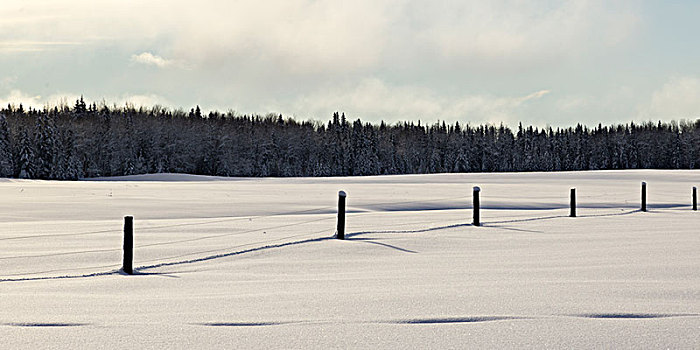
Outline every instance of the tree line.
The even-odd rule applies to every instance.
[[[504,125],[475,125],[439,122],[429,125],[413,122],[370,124],[359,120],[349,121],[344,114],[335,113],[327,123],[315,121],[299,121],[279,115],[237,115],[232,112],[203,114],[198,106],[188,112],[161,107],[139,108],[129,105],[121,107],[85,103],[82,97],[72,106],[64,105],[38,110],[10,105],[0,110],[0,177],[43,179],[69,179],[165,172],[223,176],[263,177],[268,176],[342,176],[460,172],[559,171],[609,169],[693,169],[700,164],[700,119],[694,121],[633,123],[589,128],[579,124],[574,127],[553,129],[519,125],[515,131]]]

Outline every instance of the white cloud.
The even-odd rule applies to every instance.
[[[0,96],[0,106],[6,106],[10,104],[17,107],[21,104],[25,109],[31,107],[35,109],[42,109],[47,106],[51,107],[65,105],[72,107],[81,96],[77,94],[69,93],[59,93],[48,96],[32,95],[16,89],[12,89],[6,96]],[[161,96],[154,94],[125,94],[120,96],[84,96],[84,100],[88,103],[103,101],[109,105],[123,106],[129,104],[138,107],[151,107],[157,105],[172,107],[172,102]]]
[[[671,79],[658,89],[652,93],[651,97],[648,103],[643,105],[639,108],[640,117],[647,118],[700,118],[700,79],[693,77],[679,77]]]
[[[555,106],[559,111],[568,112],[575,112],[587,108],[594,103],[594,99],[590,96],[582,95],[568,95],[560,98],[556,100]]]
[[[25,107],[41,108],[43,105],[41,98],[41,96],[35,95],[34,96],[27,94],[15,89],[10,91],[6,96],[0,98],[0,106],[6,107],[9,104],[16,107],[21,104]]]
[[[257,0],[225,1],[204,0],[196,2],[181,0],[107,0],[96,3],[90,0],[69,0],[59,3],[46,0],[27,1],[21,0],[3,0],[3,17],[16,19],[0,23],[0,40],[56,42],[77,41],[95,44],[108,44],[152,50],[154,45],[164,49],[158,50],[176,60],[183,60],[207,69],[216,69],[222,66],[245,63],[266,70],[274,69],[294,73],[302,73],[327,69],[355,69],[369,66],[377,62],[384,42],[390,39],[387,27],[390,14],[401,1],[387,0],[346,2],[305,0],[270,0],[263,3]]]
[[[192,13],[208,20],[206,25],[193,21],[183,20],[175,30],[176,38],[173,43],[174,54],[214,70],[229,65],[241,65],[249,69],[273,71],[283,74],[304,74],[325,71],[352,71],[372,67],[380,61],[385,42],[390,39],[389,23],[392,5],[399,2],[388,0],[347,2],[298,0],[269,0],[262,5],[258,0],[244,0],[233,2],[207,2],[205,6],[198,4]]]
[[[4,89],[12,87],[16,82],[17,80],[17,76],[5,76],[7,77],[0,78],[0,88]]]
[[[144,52],[137,55],[132,55],[130,61],[136,63],[156,66],[160,68],[164,68],[166,67],[175,65],[176,61],[167,59],[157,55],[153,55],[152,53],[148,52]]]
[[[453,101],[448,101],[446,105],[446,115],[451,117],[446,120],[466,120],[478,122],[498,123],[503,122],[510,125],[519,122],[526,113],[522,112],[528,102],[540,99],[551,92],[548,90],[540,90],[525,96],[507,96],[479,95],[465,96]]]
[[[634,40],[641,13],[635,1],[569,0],[561,1],[483,0],[362,0],[341,2],[336,0],[204,0],[195,2],[183,0],[64,0],[3,0],[0,42],[15,53],[3,56],[12,72],[0,70],[0,75],[17,74],[21,89],[49,95],[57,91],[105,91],[107,103],[122,102],[128,91],[146,92],[137,99],[147,104],[164,102],[163,95],[178,105],[200,103],[204,109],[211,106],[235,107],[253,113],[274,109],[304,117],[326,117],[336,110],[343,110],[359,117],[390,120],[419,118],[513,123],[520,119],[554,121],[558,118],[606,118],[613,114],[628,116],[638,101],[627,101],[622,112],[596,106],[610,88],[600,77],[618,67],[624,57],[619,54]],[[566,101],[548,96],[544,86],[561,93],[581,94],[591,100],[573,99]],[[121,66],[129,63],[162,68],[137,77],[142,71]],[[614,83],[628,84],[629,74],[620,69]],[[46,69],[34,69],[24,62],[41,62]],[[79,49],[30,53],[49,48]],[[610,62],[611,70],[595,70]],[[66,64],[80,57],[78,65]],[[579,76],[590,70],[592,76]],[[22,59],[30,55],[35,61]]]
[[[0,41],[109,43],[150,50],[157,45],[161,52],[176,60],[183,60],[207,69],[236,66],[298,74],[321,72],[345,73],[395,65],[397,60],[411,60],[413,55],[427,56],[428,60],[454,64],[475,59],[483,63],[503,64],[503,60],[517,62],[577,56],[595,48],[615,46],[629,38],[639,20],[632,7],[594,0],[550,2],[467,0],[463,1],[369,0],[342,2],[330,0],[268,0],[263,3],[257,0],[224,1],[206,0],[196,2],[181,0],[107,0],[96,3],[91,0],[69,0],[58,3],[50,0],[3,0],[4,16],[13,20],[0,22]],[[30,45],[22,48],[28,50],[38,48]]]
[[[391,86],[376,78],[362,80],[357,86],[344,89],[325,89],[298,99],[290,106],[279,106],[280,110],[290,110],[301,116],[311,114],[317,116],[328,116],[334,111],[343,111],[352,116],[359,116],[364,119],[375,121],[384,120],[411,120],[420,119],[430,121],[438,120],[500,123],[498,122],[516,122],[520,107],[524,107],[528,102],[540,99],[549,93],[549,90],[540,90],[524,96],[514,96],[472,95],[453,97],[446,97],[426,88],[415,86]]]

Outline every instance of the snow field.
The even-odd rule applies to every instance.
[[[138,176],[110,181],[61,182],[6,180],[0,182],[0,283],[0,332],[9,348],[119,348],[127,346],[145,348],[368,348],[546,348],[596,347],[615,348],[697,348],[700,344],[700,241],[698,213],[690,211],[690,189],[700,178],[699,171],[626,171],[557,173],[416,175],[356,178],[230,179],[167,175]],[[135,215],[135,267],[140,275],[127,276],[114,272],[120,267],[123,215]],[[332,240],[338,190],[348,193],[347,241]],[[471,189],[480,185],[483,227],[471,227]],[[568,189],[577,187],[579,218],[568,218]],[[649,213],[638,212],[640,181],[648,181]]]

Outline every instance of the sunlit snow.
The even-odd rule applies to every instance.
[[[320,178],[221,178],[171,174],[145,175],[70,182],[0,179],[0,332],[4,348],[377,348],[700,348],[700,213],[691,210],[691,188],[700,184],[700,170],[542,173],[461,174]],[[123,216],[135,216],[134,276],[121,274]],[[347,193],[346,241],[334,239],[339,190]],[[472,226],[471,194],[475,186],[480,186],[482,227]],[[649,212],[639,212],[641,181],[647,181]],[[569,218],[569,189],[576,187],[578,218]]]

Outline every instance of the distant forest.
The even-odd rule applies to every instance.
[[[435,123],[431,125],[411,122],[373,124],[347,120],[344,114],[335,113],[329,122],[299,121],[279,115],[237,115],[232,112],[202,114],[198,106],[188,112],[160,107],[141,108],[86,104],[81,97],[73,106],[64,105],[40,110],[9,106],[0,110],[0,177],[43,179],[68,179],[166,172],[208,175],[257,177],[270,176],[329,176],[463,172],[552,171],[609,169],[694,169],[700,164],[700,120],[617,125],[590,128],[580,125],[562,129],[524,127],[520,125],[513,130],[506,126]]]

